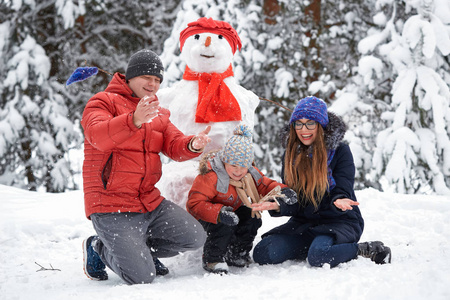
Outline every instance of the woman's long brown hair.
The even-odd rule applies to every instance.
[[[323,127],[318,123],[317,137],[311,146],[305,146],[299,139],[293,125],[291,125],[288,138],[285,157],[285,167],[284,178],[287,185],[298,193],[300,202],[304,205],[311,203],[317,209],[328,188],[327,169],[327,153],[325,144]],[[310,152],[307,148],[312,147]]]

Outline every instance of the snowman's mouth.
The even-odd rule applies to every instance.
[[[210,56],[202,54],[200,56],[207,58],[214,58],[214,56]]]

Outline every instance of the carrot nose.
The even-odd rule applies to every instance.
[[[205,47],[209,47],[211,43],[211,38],[212,37],[208,36],[205,41]]]

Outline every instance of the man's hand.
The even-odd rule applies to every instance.
[[[141,128],[142,124],[148,122],[158,114],[159,107],[159,103],[157,97],[153,95],[154,96],[144,96],[139,102],[134,113],[133,118],[133,122],[136,127]]]
[[[208,137],[208,133],[210,132],[211,128],[211,126],[207,126],[205,130],[201,132],[197,135],[191,140],[191,144],[192,148],[196,151],[201,151],[210,141],[211,143],[211,138]]]
[[[350,210],[354,209],[353,208],[352,206],[358,206],[359,204],[359,202],[354,201],[348,198],[341,198],[343,199],[338,199],[334,201],[334,205],[338,208],[343,211]]]

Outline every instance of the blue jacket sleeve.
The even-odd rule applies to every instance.
[[[290,205],[282,201],[279,201],[280,209],[278,212],[270,209],[269,214],[273,217],[288,216],[292,216],[296,215],[299,209],[299,205],[300,205],[298,202]]]
[[[352,154],[350,149],[347,144],[341,143],[335,152],[335,156],[331,162],[330,167],[332,171],[332,175],[336,182],[336,186],[330,191],[330,196],[333,203],[336,199],[344,198],[348,198],[356,201],[354,190],[355,167]]]

